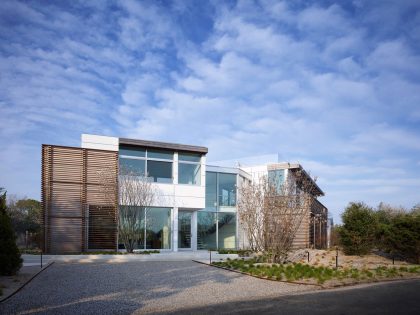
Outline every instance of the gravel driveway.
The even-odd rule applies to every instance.
[[[0,305],[0,314],[123,314],[173,311],[188,308],[207,306],[236,301],[249,301],[253,299],[272,297],[301,291],[316,290],[314,286],[299,285],[263,280],[188,261],[180,262],[153,262],[102,263],[55,263],[42,273],[17,294],[10,299]]]

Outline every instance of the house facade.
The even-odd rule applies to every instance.
[[[303,170],[299,164],[272,163],[256,166],[234,166],[208,165],[206,161],[207,147],[83,134],[80,148],[49,145],[42,145],[42,188],[44,251],[50,253],[75,252],[123,249],[123,245],[118,242],[117,224],[119,201],[118,192],[105,194],[101,190],[101,179],[99,175],[105,166],[109,175],[117,184],[119,171],[128,168],[147,175],[157,196],[147,209],[139,209],[141,218],[140,227],[145,235],[136,245],[137,250],[183,251],[217,249],[238,249],[247,247],[246,235],[240,225],[237,212],[238,188],[246,181],[251,181],[263,175],[276,176],[282,181],[296,170]],[[296,237],[295,247],[325,247],[327,242],[326,221],[328,210],[316,200],[312,210],[303,220]],[[316,189],[313,193],[315,197],[324,195],[320,188],[315,184]]]

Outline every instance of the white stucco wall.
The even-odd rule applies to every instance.
[[[83,148],[96,149],[114,151],[118,151],[119,147],[119,138],[115,137],[102,136],[96,135],[86,134],[82,134],[81,137],[81,147]]]

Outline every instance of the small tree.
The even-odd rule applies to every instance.
[[[113,169],[102,169],[99,175],[103,192],[108,196],[114,196],[117,188],[119,201],[118,212],[118,231],[119,239],[125,246],[127,252],[132,253],[137,243],[144,238],[145,214],[147,210],[154,202],[156,194],[151,182],[147,176],[132,169],[121,167],[118,178],[118,184],[113,180],[114,176],[112,176]]]
[[[377,229],[377,219],[373,210],[363,203],[357,203],[351,202],[342,215],[343,225],[339,228],[340,241],[345,253],[351,255],[361,255],[368,254],[373,248],[375,244]]]
[[[22,265],[22,261],[20,253],[15,241],[17,241],[12,227],[11,220],[6,210],[6,193],[0,187],[0,255],[0,275],[14,275],[20,269]]]

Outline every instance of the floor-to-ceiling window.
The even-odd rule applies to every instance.
[[[134,229],[139,238],[137,244],[137,249],[171,249],[171,208],[161,208],[149,207],[145,209],[141,207],[124,206],[120,206],[120,212],[129,210],[134,212],[130,212],[134,215],[128,216],[127,224],[127,228]],[[136,218],[136,223],[131,222],[131,218]]]
[[[225,249],[234,249],[236,246],[236,213],[224,213],[220,212],[216,215],[218,215],[218,248]]]
[[[236,207],[236,181],[237,175],[235,174],[218,173],[218,203],[220,207]]]
[[[146,249],[171,249],[171,208],[147,208],[146,213]]]
[[[197,249],[217,249],[217,213],[213,212],[205,211],[199,211],[197,214]]]
[[[192,222],[192,212],[188,211],[179,211],[178,214],[178,248],[181,249],[191,249],[192,245],[191,239],[192,231],[191,220]]]
[[[202,211],[198,211],[198,223],[197,221],[198,236],[197,245],[198,249],[231,249],[236,248],[236,231],[237,227],[236,208],[236,188],[237,174],[210,172],[206,172],[206,208]]]

